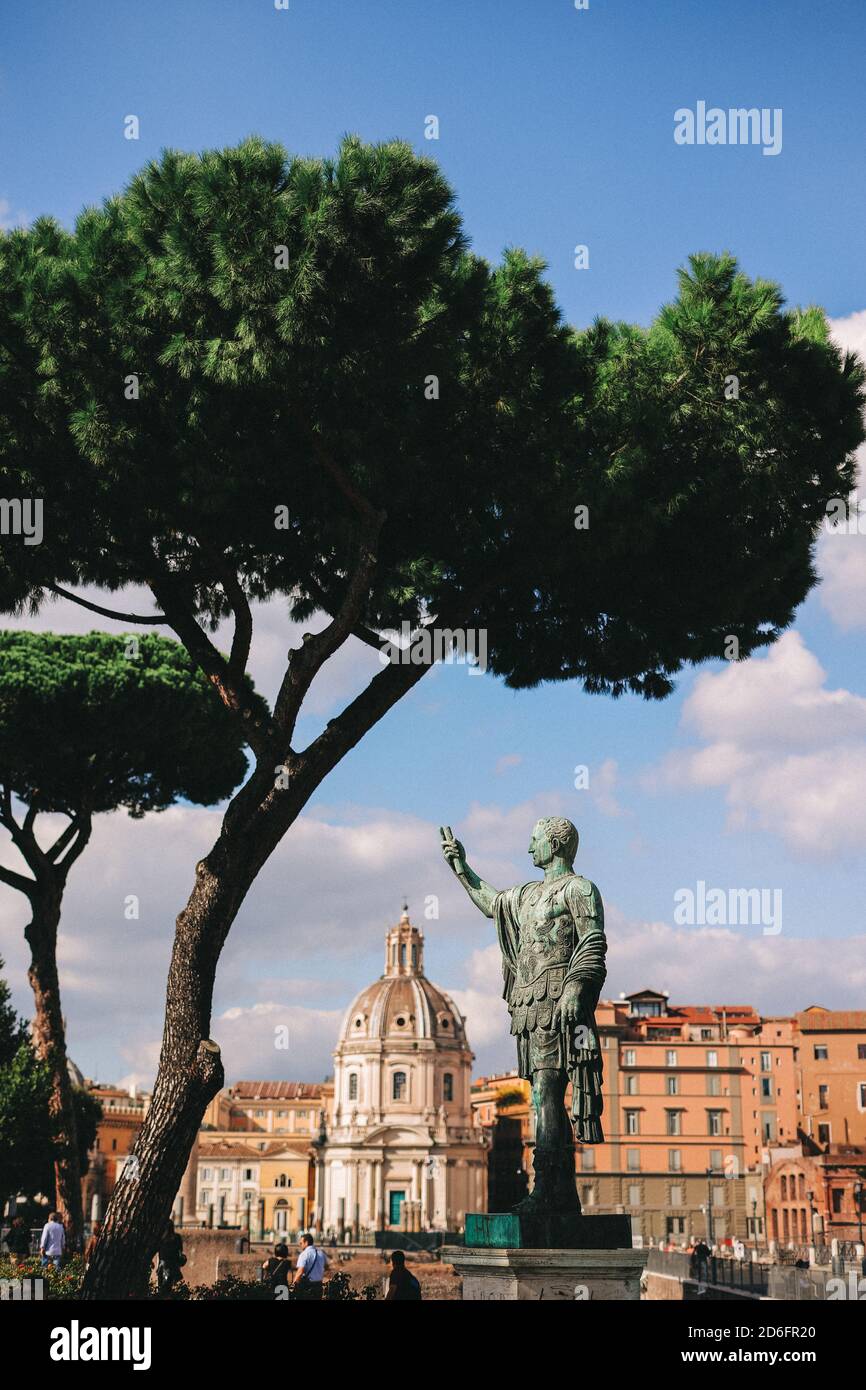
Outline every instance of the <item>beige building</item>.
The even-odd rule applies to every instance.
[[[470,1101],[471,1052],[460,1013],[450,999],[424,976],[423,933],[411,923],[405,907],[400,922],[387,933],[384,974],[355,998],[345,1016],[335,1052],[334,1094],[327,1139],[317,1171],[316,1207],[323,1230],[356,1236],[382,1229],[453,1230],[461,1229],[467,1210],[486,1210],[487,1158],[482,1129],[474,1117]]]

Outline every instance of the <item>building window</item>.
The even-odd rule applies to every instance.
[[[400,950],[400,963],[402,966],[406,966],[406,945],[401,943]]]
[[[776,1116],[771,1113],[762,1113],[761,1120],[761,1130],[763,1142],[768,1143],[775,1142],[777,1135]]]
[[[829,1123],[820,1123],[818,1126],[818,1142],[821,1144],[829,1144],[831,1141],[831,1127]]]
[[[203,1168],[201,1171],[201,1177],[203,1181],[210,1181],[212,1176],[210,1168]]]
[[[666,1119],[666,1134],[672,1136],[678,1136],[682,1133],[681,1126],[681,1112],[677,1110],[669,1109],[665,1111]]]
[[[771,1071],[771,1054],[765,1051],[760,1054],[761,1071]]]
[[[668,1150],[668,1169],[672,1172],[680,1172],[682,1168],[681,1150]]]
[[[857,1050],[858,1060],[866,1060],[866,1043],[859,1043],[857,1046]]]
[[[350,1101],[358,1099],[358,1077],[357,1073],[353,1072],[349,1074],[348,1093],[348,1098]]]
[[[625,1112],[625,1132],[629,1135],[637,1135],[639,1132],[639,1111],[628,1109]]]
[[[828,1049],[827,1045],[821,1045],[815,1044],[813,1048],[814,1056],[814,1060],[828,1060]]]
[[[669,1237],[685,1235],[686,1231],[685,1226],[685,1217],[679,1216],[668,1216],[666,1219],[666,1235]]]
[[[228,1182],[230,1179],[230,1170],[227,1168],[222,1168],[220,1171],[220,1182]]]
[[[595,1153],[593,1149],[589,1148],[585,1148],[580,1151],[581,1167],[581,1171],[593,1171],[595,1168]]]
[[[627,1149],[627,1170],[632,1172],[636,1171],[640,1171],[640,1151],[637,1149]]]
[[[206,1206],[210,1205],[211,1201],[211,1194],[210,1190],[203,1190],[201,1194],[201,1205]]]
[[[625,1095],[638,1095],[638,1083],[639,1077],[635,1074],[628,1074],[625,1078]]]
[[[680,1186],[672,1186],[670,1190],[670,1205],[679,1207],[683,1205],[683,1188]]]
[[[840,1188],[834,1188],[831,1193],[832,1203],[832,1210],[834,1214],[841,1214],[843,1207],[843,1190]]]
[[[707,1076],[707,1094],[711,1096],[717,1096],[721,1094],[721,1077],[717,1074],[712,1074]]]
[[[725,1188],[722,1186],[716,1186],[712,1189],[713,1199],[713,1206],[724,1206],[726,1202],[726,1197]]]
[[[666,1066],[671,1067],[677,1067],[677,1054],[676,1050],[666,1050]]]
[[[858,1103],[859,1109],[863,1110],[866,1109],[866,1083],[858,1083]]]
[[[444,1102],[453,1102],[454,1096],[453,1074],[449,1073],[444,1073],[443,1080],[443,1098]]]
[[[707,1133],[712,1136],[719,1136],[723,1133],[722,1124],[723,1112],[719,1110],[707,1110],[707,1116],[708,1126]]]
[[[669,1075],[666,1079],[666,1091],[669,1096],[676,1096],[679,1092],[679,1078],[675,1075]]]
[[[250,1167],[244,1170],[244,1181],[249,1182],[253,1181],[253,1171]]]
[[[636,1184],[631,1184],[628,1189],[628,1204],[633,1207],[639,1207],[641,1204],[641,1190],[640,1186]]]
[[[820,1110],[827,1110],[829,1107],[829,1085],[825,1084],[820,1084],[818,1088],[818,1101]]]
[[[773,1098],[773,1082],[772,1077],[761,1077],[761,1100],[768,1100]]]
[[[787,1189],[787,1176],[782,1174],[780,1181],[780,1195],[782,1202],[787,1201],[788,1196]]]
[[[284,1188],[288,1186],[288,1181],[286,1173],[281,1173],[277,1178],[275,1186],[280,1188]]]
[[[716,1067],[718,1064],[718,1053],[714,1050],[709,1050],[706,1054],[706,1063],[707,1067]]]
[[[625,1049],[624,1053],[623,1064],[625,1066],[634,1066],[636,1063],[636,1051],[633,1049]]]
[[[585,1207],[591,1207],[595,1205],[595,1190],[594,1186],[588,1185],[584,1185],[581,1189],[581,1204]]]
[[[392,1099],[396,1101],[404,1101],[407,1097],[407,1074],[402,1071],[398,1071],[393,1074],[392,1083]]]

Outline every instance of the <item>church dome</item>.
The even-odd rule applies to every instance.
[[[429,1040],[447,1047],[466,1046],[464,1021],[452,1000],[423,975],[423,933],[410,922],[406,905],[398,924],[389,930],[386,939],[385,970],[381,977],[358,994],[347,1011],[339,1034],[339,1043],[358,1043],[373,1039],[397,1041]]]

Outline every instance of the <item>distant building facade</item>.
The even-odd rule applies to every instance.
[[[335,1053],[334,1092],[326,1142],[317,1171],[316,1212],[323,1230],[358,1238],[378,1230],[453,1230],[461,1228],[467,1211],[487,1209],[487,1158],[482,1131],[473,1114],[470,1095],[472,1057],[462,1017],[451,999],[424,976],[423,935],[404,911],[399,923],[387,933],[384,974],[356,996],[345,1015]]]

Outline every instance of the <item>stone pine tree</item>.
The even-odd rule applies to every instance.
[[[246,733],[256,766],[226,812],[218,840],[195,869],[189,899],[177,918],[161,1056],[153,1104],[137,1144],[140,1181],[118,1186],[86,1284],[87,1297],[126,1293],[140,1283],[172,1202],[200,1115],[224,1077],[218,1051],[209,1040],[213,978],[221,946],[257,873],[326,775],[425,674],[427,663],[390,662],[303,748],[295,732],[300,707],[315,675],[352,636],[380,647],[382,634],[402,626],[487,630],[488,668],[514,688],[573,678],[589,691],[663,698],[684,664],[752,652],[777,638],[814,582],[813,545],[828,498],[848,495],[862,426],[863,374],[859,361],[834,349],[821,311],[788,309],[773,283],[746,278],[729,255],[696,254],[679,276],[678,294],[646,329],[601,320],[578,332],[563,323],[540,262],[513,248],[494,267],[470,252],[451,191],[435,165],[400,142],[371,146],[349,137],[333,160],[294,158],[260,139],[200,155],[168,153],[144,169],[121,195],[83,213],[71,233],[45,218],[0,240],[0,490],[15,522],[0,552],[2,602],[13,611],[89,582],[110,590],[136,584],[146,591],[131,620],[168,622]],[[285,595],[288,613],[324,624],[291,651],[271,709],[254,709],[243,682],[254,625],[250,601]],[[216,651],[209,631],[223,617],[235,622],[231,654]]]
[[[124,808],[135,818],[168,807],[180,799],[208,805],[228,797],[246,773],[242,731],[179,643],[151,634],[128,637],[95,632],[82,636],[0,631],[0,821],[23,862],[24,872],[0,864],[0,882],[26,896],[31,917],[24,931],[30,950],[29,980],[34,998],[32,1041],[36,1057],[45,1066],[50,1082],[50,1111],[54,1125],[56,1205],[65,1217],[72,1248],[78,1245],[82,1232],[80,1152],[75,1099],[69,1073],[57,965],[57,940],[63,896],[70,870],[89,842],[94,815]],[[43,832],[44,818],[51,815],[50,829]],[[93,966],[110,970],[110,960]]]

